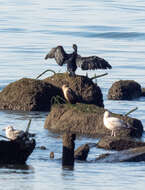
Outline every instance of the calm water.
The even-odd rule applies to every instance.
[[[96,1],[92,0],[55,0],[51,1],[41,0],[20,0],[8,0],[4,1],[0,0],[1,11],[0,12],[0,91],[8,84],[23,77],[30,77],[34,78],[48,68],[61,72],[66,71],[66,67],[58,67],[53,60],[45,61],[44,57],[50,48],[57,46],[58,44],[62,44],[68,52],[72,51],[72,44],[77,42],[80,55],[91,55],[95,54],[108,60],[113,68],[106,77],[98,79],[97,81],[103,92],[105,107],[116,113],[125,113],[136,106],[140,109],[130,115],[141,120],[145,127],[145,98],[132,101],[108,101],[106,97],[108,90],[114,81],[121,79],[133,79],[140,83],[145,88],[145,81],[144,77],[145,73],[145,29],[144,25],[145,21],[145,2],[138,0],[100,0]],[[0,111],[0,130],[10,123],[20,129],[25,129],[29,118],[32,118],[31,131],[37,134],[37,147],[27,162],[27,167],[23,168],[19,167],[0,167],[0,187],[4,187],[5,190],[12,189],[42,190],[49,189],[65,189],[74,190],[78,189],[119,190],[123,190],[129,188],[133,190],[138,189],[143,189],[145,185],[145,163],[117,163],[113,164],[81,163],[76,163],[74,171],[63,170],[59,159],[61,156],[62,142],[60,136],[52,134],[43,128],[45,119],[47,113],[34,112],[30,113],[18,112]],[[76,142],[76,147],[87,142],[96,142],[96,139],[79,138]],[[92,159],[104,151],[93,148],[90,153],[88,159]],[[49,154],[51,150],[55,152],[55,160],[49,160]],[[102,74],[104,71],[91,72],[88,73],[90,77],[95,74]],[[40,150],[38,147],[44,144],[48,150]],[[86,73],[79,70],[77,72],[85,75]]]

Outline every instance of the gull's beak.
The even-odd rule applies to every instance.
[[[5,128],[1,130],[3,131],[7,130],[5,129]]]

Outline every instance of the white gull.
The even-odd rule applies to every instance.
[[[14,126],[8,126],[4,129],[5,130],[6,136],[6,137],[12,140],[14,140],[19,137],[23,135],[24,133],[25,132],[21,130],[17,130],[12,127]]]
[[[115,131],[118,130],[120,130],[122,128],[130,128],[129,124],[127,124],[122,120],[118,118],[114,117],[110,117],[110,113],[109,111],[105,111],[104,114],[104,116],[103,121],[106,128],[112,131],[111,136],[116,136],[116,135]]]

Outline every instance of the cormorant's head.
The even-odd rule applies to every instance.
[[[75,51],[76,53],[77,51],[77,45],[75,44],[73,44],[73,48]]]
[[[69,85],[64,84],[63,86],[62,84],[62,90],[64,90],[70,87],[67,86]]]

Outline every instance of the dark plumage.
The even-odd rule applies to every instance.
[[[77,68],[76,62],[77,54],[77,47],[74,43],[73,47],[74,51],[70,57],[65,61],[65,64],[67,64],[67,71],[68,71],[70,76],[75,76],[75,72]]]
[[[79,67],[83,70],[87,70],[104,69],[111,69],[112,67],[106,60],[97,56],[81,57],[81,56],[77,54],[77,45],[74,44],[73,46],[74,52],[70,54],[67,54],[64,50],[62,46],[57,46],[56,48],[52,48],[48,54],[46,55],[45,59],[52,58],[54,58],[55,59],[57,64],[61,66],[64,64],[67,64],[67,69],[70,74],[70,75],[74,75],[75,71],[76,71],[77,67]]]

